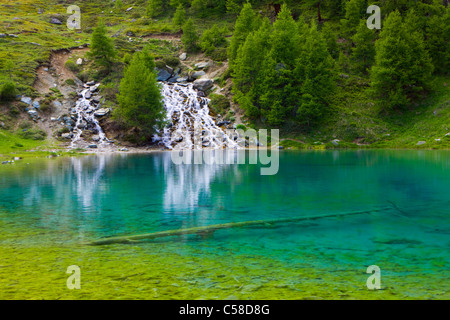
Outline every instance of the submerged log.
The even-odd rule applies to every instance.
[[[103,245],[123,243],[135,243],[140,240],[148,240],[166,237],[195,234],[202,236],[206,234],[211,234],[217,230],[233,228],[259,226],[271,226],[275,224],[306,221],[307,220],[314,220],[326,218],[336,218],[354,215],[368,214],[392,209],[390,206],[377,209],[342,213],[338,213],[319,215],[290,218],[284,218],[269,220],[262,220],[238,222],[227,223],[207,226],[182,229],[170,230],[158,232],[136,235],[113,237],[101,239],[86,243],[86,245]]]

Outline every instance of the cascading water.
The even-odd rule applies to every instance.
[[[97,144],[101,146],[106,142],[110,142],[107,138],[100,125],[96,117],[96,112],[99,108],[99,105],[94,105],[90,99],[91,93],[97,90],[99,83],[93,86],[85,85],[86,88],[81,92],[81,98],[77,101],[75,106],[72,110],[72,115],[76,117],[76,123],[74,129],[74,136],[71,143],[71,148],[75,148],[81,139],[81,135],[83,134],[83,129],[90,127],[91,131],[95,132],[98,136]]]
[[[161,137],[156,136],[156,140],[161,140],[162,144],[168,149],[189,150],[198,150],[206,148],[211,149],[235,149],[239,147],[236,141],[238,137],[235,130],[227,130],[227,132],[217,125],[215,121],[209,113],[209,99],[199,96],[197,91],[193,89],[193,84],[184,84],[186,85],[163,83],[162,91],[167,115],[167,121],[171,124],[165,127]]]

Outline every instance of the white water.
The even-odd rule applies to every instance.
[[[75,110],[77,114],[77,120],[74,128],[75,132],[74,136],[71,143],[71,148],[76,148],[75,143],[80,140],[83,132],[80,125],[85,124],[85,128],[86,130],[89,124],[93,124],[96,128],[99,139],[95,144],[101,145],[109,141],[107,138],[94,114],[97,108],[91,104],[91,101],[85,97],[87,92],[91,89],[87,88],[81,92],[81,97],[76,103]]]
[[[193,89],[193,84],[183,85],[163,83],[162,91],[167,115],[167,121],[172,124],[165,128],[161,138],[162,142],[167,149],[188,150],[200,150],[204,148],[213,149],[235,149],[239,147],[232,137],[236,134],[234,130],[229,130],[225,131],[219,127],[209,113],[209,99],[203,97],[199,97],[197,91]]]

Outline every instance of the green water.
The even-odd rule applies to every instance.
[[[448,299],[450,246],[450,151],[345,151],[291,152],[280,152],[279,174],[262,177],[259,165],[174,165],[169,153],[138,155],[105,155],[54,159],[0,166],[0,298],[9,299],[355,299]],[[375,213],[268,226],[219,230],[209,237],[191,236],[95,247],[82,245],[86,241],[112,236],[129,235],[233,222],[296,217],[384,209]],[[368,290],[366,269],[370,265],[380,266],[382,290]],[[66,268],[77,264],[81,269],[81,290],[68,290]]]

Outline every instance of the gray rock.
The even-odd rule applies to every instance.
[[[285,148],[282,146],[278,146],[279,151],[280,150],[283,150]]]
[[[340,140],[336,139],[330,142],[335,146],[339,146],[339,144]]]
[[[18,38],[18,35],[12,34],[8,34],[9,37]]]
[[[168,81],[170,83],[176,83],[179,77],[180,76],[176,75],[175,76],[170,78]]]
[[[93,102],[98,103],[101,101],[102,97],[103,96],[96,95],[98,96],[94,96],[92,99]]]
[[[195,80],[194,83],[193,88],[204,92],[211,88],[213,85],[213,80],[209,79],[197,79],[199,80]]]
[[[40,105],[38,101],[34,101],[32,104],[32,105],[35,109],[39,109],[40,107]]]
[[[126,148],[122,148],[120,149],[119,150],[119,151],[126,152],[129,150]]]
[[[91,91],[89,92],[94,92],[98,90],[98,88],[100,85],[101,84],[97,84],[93,86],[89,89]]]
[[[30,117],[34,118],[38,118],[39,116],[38,117],[38,112],[35,110],[30,110],[27,112],[30,116]]]
[[[176,81],[177,83],[186,82],[188,81],[188,77],[179,77]]]
[[[95,82],[94,81],[90,81],[86,83],[87,86],[91,86],[95,84]]]
[[[442,140],[439,138],[434,140],[437,142],[440,142]]]
[[[33,104],[32,103],[32,99],[29,97],[25,97],[25,96],[21,98],[21,102],[23,102],[29,105]]]
[[[126,12],[128,12],[132,10],[133,8],[134,7],[130,7],[126,9]]]
[[[59,109],[59,108],[63,107],[62,106],[61,102],[55,100],[55,101],[52,102],[52,103],[54,107]]]
[[[73,133],[63,133],[61,136],[61,138],[66,139],[72,139],[73,135]]]
[[[195,67],[199,69],[203,69],[210,66],[210,62],[201,62],[196,64],[195,63]]]
[[[51,17],[50,23],[53,24],[62,25],[62,22],[58,19],[53,17],[52,19]]]
[[[417,144],[417,146],[423,145],[427,143],[424,141],[419,141]]]
[[[106,108],[102,108],[100,109],[96,111],[95,110],[94,116],[99,117],[101,117],[107,115],[110,111],[110,110]]]
[[[4,122],[0,122],[0,127],[5,127],[5,126]]]
[[[167,71],[165,69],[161,69],[158,73],[157,77],[157,81],[167,81],[171,76],[171,74]]]
[[[87,147],[93,149],[95,149],[99,147],[95,144],[91,144]]]
[[[195,80],[207,74],[203,71],[197,71],[193,73],[192,73],[190,77],[194,80]]]
[[[187,53],[182,53],[179,57],[180,60],[185,61],[187,58]]]
[[[83,61],[83,59],[82,58],[78,58],[76,62],[77,65],[82,65]]]
[[[7,36],[6,34],[2,33],[0,33],[0,38],[3,38]]]
[[[167,65],[166,64],[165,68],[172,76],[174,72],[174,69]]]
[[[92,95],[90,91],[87,91],[85,94],[85,98],[88,99],[90,99]]]

